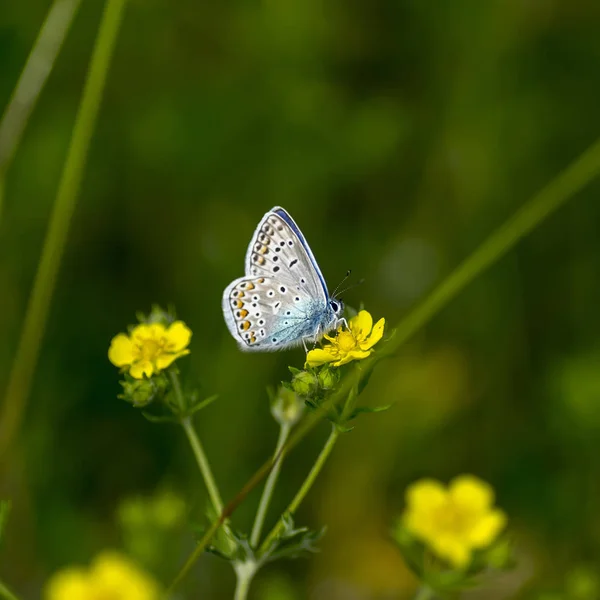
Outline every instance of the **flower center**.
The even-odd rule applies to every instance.
[[[342,331],[337,335],[336,343],[341,351],[346,353],[351,351],[355,349],[357,345],[356,340],[351,332]]]
[[[458,536],[463,535],[469,527],[470,520],[470,515],[463,510],[457,507],[454,504],[450,503],[438,509],[435,519],[437,527],[441,532]]]
[[[164,342],[153,339],[145,339],[138,347],[140,352],[140,356],[141,360],[147,361],[153,361],[157,359],[163,351]]]

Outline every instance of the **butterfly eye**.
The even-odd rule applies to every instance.
[[[330,303],[330,305],[333,311],[337,314],[340,312],[341,312],[341,303],[335,300],[331,300]]]

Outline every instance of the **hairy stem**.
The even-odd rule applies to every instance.
[[[250,538],[250,543],[253,548],[257,546],[259,542],[262,529],[267,512],[274,490],[281,468],[284,456],[283,448],[288,438],[291,429],[290,425],[284,422],[281,426],[274,456],[275,463],[267,479],[259,505]]]
[[[0,463],[6,455],[14,438],[18,431],[31,385],[50,306],[82,177],[92,135],[97,118],[111,58],[122,18],[125,0],[107,0],[98,33],[59,186],[41,256],[28,305],[21,335],[10,374],[2,412],[0,416]]]

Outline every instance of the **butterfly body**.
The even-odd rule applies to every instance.
[[[303,235],[289,214],[282,207],[276,207],[265,214],[254,234],[246,255],[244,277],[234,280],[223,292],[222,307],[226,323],[232,335],[243,351],[276,351],[316,341],[325,333],[336,327],[343,309],[341,301],[330,298],[325,282],[314,257]]]

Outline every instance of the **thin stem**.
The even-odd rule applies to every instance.
[[[394,352],[428,322],[469,284],[516,245],[524,237],[569,199],[597,177],[600,172],[600,138],[545,187],[526,203],[511,217],[499,227],[466,259],[399,323],[395,335],[386,346],[384,353],[388,355]]]
[[[19,428],[35,370],[52,297],[82,177],[89,146],[97,117],[109,67],[122,17],[125,0],[107,0],[97,36],[80,105],[78,111],[47,233],[29,301],[21,335],[9,379],[0,420],[0,462],[7,452]]]
[[[168,371],[168,376],[170,380],[178,405],[182,415],[185,414],[185,401],[182,390],[181,385],[178,374],[176,368],[172,367]]]
[[[221,514],[223,510],[223,502],[213,475],[210,465],[198,436],[192,424],[190,417],[184,417],[181,422],[183,428],[186,434],[195,457],[207,489],[214,509],[217,514]]]
[[[246,563],[236,563],[234,567],[236,575],[236,585],[234,597],[234,600],[246,600],[250,586],[257,569],[255,562]]]
[[[334,446],[339,436],[339,430],[333,425],[331,432],[317,459],[304,482],[299,490],[284,512],[284,515],[288,514],[293,515],[311,488],[322,469]],[[281,532],[284,526],[283,514],[282,517],[268,535],[262,544],[259,550],[259,554],[263,554],[268,550],[272,543]]]
[[[217,515],[223,511],[223,502],[209,462],[202,445],[200,439],[195,430],[190,416],[186,416],[181,419],[181,424],[186,434],[207,489],[214,509]],[[183,394],[179,377],[176,370],[170,369],[168,373],[177,402],[182,413],[185,411],[185,400]]]
[[[2,598],[5,600],[18,600],[17,596],[14,595],[5,585],[0,582],[0,598]]]
[[[280,429],[279,436],[274,454],[275,463],[266,481],[257,512],[250,538],[250,544],[253,548],[257,546],[261,535],[262,529],[267,512],[273,493],[281,468],[284,457],[284,453],[282,450],[288,438],[291,428],[289,424],[282,422]]]
[[[392,353],[420,329],[474,279],[516,245],[518,241],[538,225],[548,216],[593,180],[600,172],[600,138],[542,190],[528,202],[510,219],[498,229],[465,261],[453,272],[413,311],[398,325],[396,335],[388,342],[385,350],[367,361],[363,372],[368,373],[375,362]],[[268,473],[272,466],[272,458],[264,463],[226,506],[224,511],[206,532],[188,558],[169,588],[169,592],[173,591],[185,577],[224,521],[229,517]],[[308,415],[291,436],[285,448],[288,453],[318,424],[328,409],[347,394],[354,382],[344,382],[317,411]]]

